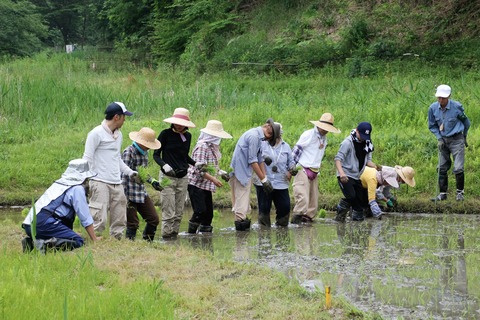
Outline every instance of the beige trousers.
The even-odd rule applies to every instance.
[[[318,176],[313,180],[309,180],[306,174],[303,170],[300,170],[294,178],[293,185],[293,190],[294,194],[295,204],[293,211],[293,215],[306,215],[312,219],[317,215],[319,190],[318,189]]]
[[[188,179],[187,175],[181,178],[168,177],[172,183],[161,192],[162,214],[162,236],[171,236],[179,233],[180,226],[183,214],[183,212],[187,195]]]
[[[118,239],[121,239],[124,233],[126,225],[126,208],[127,202],[122,184],[109,184],[99,181],[91,180],[89,181],[90,193],[89,203],[90,213],[94,221],[94,229],[97,234],[101,234],[105,230],[108,219],[110,222],[110,235]]]
[[[229,181],[229,184],[231,188],[232,204],[232,210],[235,215],[235,221],[239,221],[247,219],[247,214],[251,213],[250,199],[251,185],[251,181],[245,186],[242,185],[234,175]]]

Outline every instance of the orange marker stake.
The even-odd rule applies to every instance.
[[[331,308],[331,293],[330,293],[331,291],[329,286],[327,286],[326,288],[325,286],[325,291],[326,307],[327,309]]]

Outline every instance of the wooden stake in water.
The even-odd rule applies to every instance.
[[[331,308],[331,293],[330,286],[326,286],[325,289],[326,308],[329,309]]]

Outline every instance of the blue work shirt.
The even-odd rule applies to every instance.
[[[267,178],[271,182],[274,189],[279,190],[288,189],[290,181],[288,179],[288,169],[294,166],[295,164],[293,160],[292,152],[291,148],[289,144],[282,140],[279,144],[273,147],[266,141],[262,141],[261,146],[263,158],[268,157],[272,159],[272,163],[268,166],[266,165]],[[262,185],[258,177],[255,181],[255,185],[261,186]],[[276,168],[276,172],[272,171],[275,166]]]
[[[437,140],[446,137],[450,137],[462,132],[466,137],[470,126],[470,121],[466,116],[462,104],[453,100],[449,100],[444,110],[443,111],[438,101],[431,104],[428,111],[428,120],[429,130],[436,136]]]
[[[233,154],[230,166],[233,170],[235,176],[240,183],[244,186],[248,184],[252,176],[252,171],[251,163],[263,163],[263,158],[261,154],[261,143],[264,138],[264,135],[262,127],[256,127],[245,132],[238,140]]]
[[[90,214],[84,187],[81,185],[77,185],[72,187],[65,191],[64,196],[63,194],[54,200],[48,205],[44,208],[49,210],[53,210],[55,214],[59,217],[71,217],[76,214],[78,217],[82,226],[86,227],[93,224],[93,220]]]

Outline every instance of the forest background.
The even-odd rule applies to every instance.
[[[367,0],[293,1],[207,1],[18,1],[0,0],[0,139],[2,170],[0,181],[0,205],[27,204],[60,176],[69,160],[82,156],[87,132],[101,121],[105,107],[110,101],[122,101],[136,114],[124,125],[124,146],[129,145],[128,133],[149,125],[158,132],[167,126],[161,121],[172,114],[175,107],[188,107],[198,128],[191,130],[195,140],[208,119],[218,118],[235,139],[222,141],[222,166],[226,171],[236,141],[245,130],[262,124],[269,116],[283,123],[286,141],[293,146],[301,133],[311,127],[309,120],[317,120],[323,112],[332,112],[342,133],[331,137],[320,177],[321,206],[332,209],[340,196],[335,177],[333,157],[341,140],[362,120],[373,123],[374,161],[384,165],[409,165],[417,170],[417,187],[408,189],[404,185],[398,193],[401,210],[432,212],[431,198],[436,192],[437,141],[428,130],[426,116],[428,107],[434,100],[435,85],[448,82],[453,88],[453,98],[463,103],[472,122],[466,164],[466,201],[460,204],[451,201],[433,206],[435,210],[472,213],[477,211],[479,154],[476,123],[480,116],[477,108],[480,92],[478,77],[480,3],[468,1],[371,1]],[[229,204],[228,185],[216,195],[218,204]],[[65,45],[74,45],[76,50],[70,54],[65,53]]]

